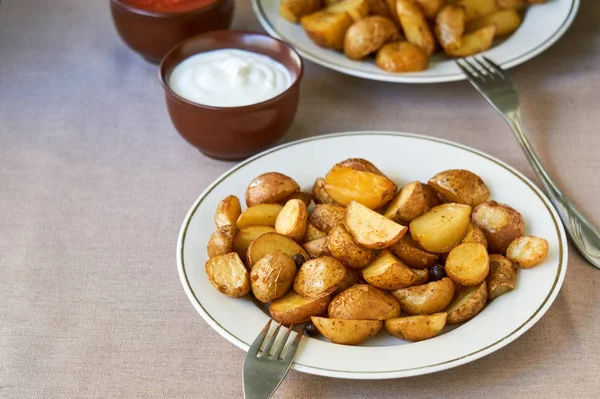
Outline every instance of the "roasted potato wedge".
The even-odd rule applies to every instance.
[[[404,340],[414,342],[425,340],[436,336],[442,331],[446,324],[447,314],[445,313],[437,313],[430,315],[419,315],[385,320],[384,324],[386,329],[391,335]]]
[[[447,203],[433,208],[424,214],[413,220],[410,224],[410,232],[413,239],[426,250],[431,252],[438,253],[448,252],[464,238],[470,222],[471,207],[463,204]]]
[[[339,205],[333,204],[320,204],[315,207],[312,214],[309,219],[309,223],[323,232],[328,233],[336,226],[344,223],[345,215],[345,209]]]
[[[233,251],[238,253],[241,259],[247,259],[247,254],[248,248],[253,241],[260,236],[267,233],[274,233],[275,229],[270,226],[249,226],[241,229],[237,232],[234,238],[233,243]]]
[[[464,237],[461,242],[461,244],[466,243],[477,243],[482,245],[487,248],[487,240],[484,234],[480,228],[476,225],[474,223],[470,223],[466,233]]]
[[[511,261],[517,263],[518,266],[522,268],[530,268],[538,264],[547,256],[548,250],[548,242],[542,238],[534,236],[526,236],[524,237],[519,237],[512,241],[508,247],[506,253],[506,257]]]
[[[392,246],[391,245],[390,250],[403,262],[412,268],[421,269],[429,268],[435,265],[439,255],[430,253],[420,248],[416,242],[412,238],[410,234],[406,234],[402,239]]]
[[[355,284],[359,284],[362,280],[362,275],[361,271],[356,269],[346,268],[346,274],[343,281],[339,284],[337,290],[331,295],[335,295],[355,285]]]
[[[367,265],[362,271],[362,275],[365,281],[374,286],[383,290],[395,290],[413,285],[418,277],[405,265],[388,251],[385,250],[380,252],[376,258]]]
[[[356,320],[334,319],[312,316],[311,320],[320,333],[333,343],[348,345],[356,345],[365,341],[379,332],[382,327],[382,322],[377,320]]]
[[[260,302],[266,303],[279,298],[286,294],[293,284],[297,269],[295,263],[291,257],[280,251],[274,251],[267,254],[258,261],[254,266],[250,274],[250,281],[253,294]]]
[[[207,251],[209,258],[227,254],[233,252],[233,246],[234,238],[238,231],[236,227],[231,225],[218,228],[211,236],[208,243],[207,247]]]
[[[265,233],[256,238],[249,246],[247,252],[247,264],[250,271],[254,265],[267,254],[273,251],[279,250],[291,257],[296,254],[302,254],[307,260],[309,256],[305,250],[293,240],[285,236],[278,233]]]
[[[386,177],[374,173],[361,171],[349,167],[336,165],[330,170],[325,179],[325,189],[328,195],[337,203],[343,206],[347,205],[352,201],[357,201],[371,209],[375,209],[384,205],[392,199],[396,193],[397,189],[396,184]]]
[[[310,298],[317,298],[329,295],[336,290],[338,286],[344,279],[346,272],[346,268],[338,261],[334,257],[323,256],[306,261],[300,268],[297,273],[293,284],[294,290],[301,295]]]
[[[214,221],[218,229],[219,228],[225,226],[232,225],[236,226],[236,222],[241,213],[241,205],[239,199],[235,196],[231,195],[221,200],[217,207],[214,218]]]
[[[311,14],[317,11],[321,8],[321,0],[281,0],[280,7],[280,15],[291,22],[296,23],[300,20],[301,17]]]
[[[316,299],[306,298],[301,296],[291,289],[282,297],[273,301],[269,307],[269,311],[274,320],[282,323],[287,326],[294,324],[306,322],[313,316],[321,315],[326,313],[328,305],[330,301],[330,296],[326,296]]]
[[[336,13],[325,10],[323,10],[301,18],[301,24],[312,41],[319,46],[336,50],[343,50],[344,40],[348,28],[352,25],[353,21],[352,17],[346,12],[340,13]]]
[[[466,31],[471,32],[490,25],[495,25],[496,27],[495,37],[502,37],[507,36],[513,33],[518,29],[522,22],[522,19],[519,13],[513,9],[507,9],[505,10],[500,10],[493,13],[469,22],[466,26]]]
[[[400,240],[405,234],[407,230],[406,226],[402,226],[357,202],[353,201],[347,206],[345,220],[345,225],[357,243],[364,247],[374,249],[383,249],[391,246]]]
[[[422,315],[438,313],[445,309],[452,301],[455,291],[455,285],[450,278],[445,277],[443,279],[425,284],[397,290],[391,292],[392,296],[399,302],[404,312],[413,315]]]
[[[524,8],[526,3],[526,0],[496,0],[498,5],[500,9],[510,9],[518,11]]]
[[[429,205],[422,187],[426,186],[418,181],[414,181],[404,186],[387,207],[383,215],[388,218],[398,223],[407,224],[415,218],[429,210]]]
[[[309,253],[311,257],[315,258],[323,256],[330,256],[332,255],[328,244],[328,240],[327,236],[310,241],[306,242],[303,246],[305,250]]]
[[[401,308],[397,301],[390,295],[378,289],[367,284],[357,284],[338,294],[330,303],[328,307],[328,313],[331,318],[359,320],[383,320],[399,317]]]
[[[316,204],[334,204],[335,202],[329,196],[325,190],[325,183],[324,178],[317,178],[312,188],[312,195]]]
[[[445,270],[448,276],[454,281],[463,286],[472,286],[480,284],[487,276],[489,272],[489,256],[486,249],[482,244],[474,243],[465,243],[457,246],[451,250],[446,260],[445,266]]]
[[[488,299],[492,300],[505,293],[514,289],[516,285],[517,270],[514,266],[511,261],[507,259],[503,256],[498,254],[490,255],[490,270],[486,280],[488,295]]]
[[[488,201],[476,207],[473,211],[472,216],[472,220],[481,230],[485,236],[487,241],[489,253],[496,253],[504,255],[510,243],[515,239],[524,235],[524,223],[521,214],[507,205],[500,204],[494,201]]]
[[[450,50],[459,48],[462,42],[462,38],[465,28],[465,11],[464,7],[457,5],[447,5],[437,14],[434,31],[437,38],[442,47],[446,50]]]
[[[424,14],[417,4],[414,3],[410,0],[396,0],[396,11],[405,36],[407,41],[415,45],[423,50],[428,57],[433,54],[436,46],[434,37]]]
[[[421,184],[421,188],[426,202],[429,208],[430,209],[441,204],[442,203],[436,191],[428,185],[426,184]]]
[[[305,235],[303,239],[304,242],[308,242],[319,238],[326,237],[327,235],[328,234],[315,227],[312,224],[308,223],[307,224]]]
[[[458,291],[453,301],[446,310],[447,315],[447,324],[457,324],[468,320],[474,317],[481,312],[487,303],[488,296],[487,283],[484,281],[478,285],[467,287],[461,287]]]
[[[328,245],[331,255],[350,268],[361,268],[367,265],[371,261],[373,253],[370,249],[363,248],[357,244],[352,236],[343,225],[336,225],[330,232],[327,238]]]
[[[285,205],[286,202],[293,199],[301,200],[305,204],[307,208],[310,207],[310,206],[313,201],[312,196],[309,192],[303,192],[299,191],[301,192],[296,192],[291,195],[283,201],[282,201],[281,205]]]
[[[386,3],[390,12],[390,15],[393,22],[398,26],[400,26],[400,23],[398,17],[396,2],[398,0],[386,0]]]
[[[415,286],[427,283],[429,279],[429,269],[416,269],[410,268],[411,271],[415,274],[416,278],[417,279],[413,282],[412,286]]]
[[[463,35],[460,46],[456,48],[445,49],[446,54],[452,57],[466,57],[485,51],[491,47],[496,30],[496,25],[490,25],[485,27],[464,35]]]
[[[282,210],[283,206],[279,204],[260,204],[258,205],[252,206],[243,211],[238,218],[236,224],[239,229],[250,226],[275,226],[275,222],[279,213]]]
[[[446,3],[446,0],[413,0],[421,9],[428,20],[433,21],[435,20],[438,13]]]
[[[299,242],[305,235],[308,217],[308,210],[304,202],[299,199],[292,199],[287,202],[281,211],[277,216],[275,224],[275,230],[279,233]]]
[[[358,21],[365,17],[369,14],[369,10],[367,0],[343,0],[327,7],[326,11],[333,13],[347,13],[351,17],[354,22]]]
[[[290,177],[280,173],[275,172],[271,172],[260,175],[251,182],[246,191],[246,203],[248,207],[265,203],[278,203],[291,195],[291,194],[300,190],[298,184]]]
[[[414,44],[402,41],[385,44],[378,52],[376,56],[376,65],[380,68],[388,72],[396,73],[413,72],[421,71],[427,69],[429,59],[427,55],[421,48]]]
[[[369,14],[372,15],[381,16],[389,19],[393,21],[394,20],[392,16],[391,12],[387,4],[386,0],[367,0],[369,10]]]
[[[465,204],[474,207],[488,200],[490,196],[489,189],[482,179],[477,175],[467,170],[454,169],[456,170],[447,170],[439,173],[434,176],[428,181],[428,185],[432,187],[442,198],[446,202],[451,202]]]
[[[237,253],[233,252],[228,254],[216,256],[208,260],[205,265],[205,271],[209,281],[217,290],[226,295],[232,297],[240,297],[249,293],[251,288],[248,271]]]
[[[465,11],[465,22],[467,23],[482,17],[493,13],[498,10],[498,5],[496,0],[459,0],[454,4],[464,7]]]
[[[391,20],[387,18],[379,16],[371,16],[362,19],[354,23],[348,30],[345,37],[344,52],[349,59],[358,60],[362,59],[381,48],[385,43],[398,37],[399,33],[397,28]]]

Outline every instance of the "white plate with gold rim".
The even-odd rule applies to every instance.
[[[253,178],[265,172],[277,171],[293,177],[304,190],[310,190],[315,178],[323,175],[336,163],[347,158],[360,157],[371,161],[400,186],[414,180],[426,181],[435,174],[446,169],[468,169],[482,177],[489,187],[494,200],[511,205],[523,214],[527,233],[543,237],[549,241],[549,254],[542,264],[532,269],[519,271],[516,289],[494,300],[475,318],[432,339],[416,343],[408,343],[390,336],[384,331],[361,346],[348,346],[332,344],[324,339],[304,337],[292,366],[295,370],[324,376],[357,379],[377,379],[405,377],[429,373],[458,366],[473,361],[497,350],[515,340],[535,324],[550,307],[562,286],[567,266],[567,246],[565,233],[559,218],[546,197],[531,181],[510,166],[484,153],[453,142],[415,134],[383,132],[349,132],[315,137],[278,146],[244,161],[221,176],[200,195],[185,218],[179,237],[177,249],[178,270],[185,291],[193,305],[210,326],[230,342],[246,351],[269,318],[250,298],[235,299],[224,296],[210,285],[203,270],[207,259],[206,244],[214,228],[213,215],[219,201],[231,193],[243,199],[246,187]]]

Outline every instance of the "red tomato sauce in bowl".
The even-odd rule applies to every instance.
[[[121,0],[126,4],[139,9],[152,12],[175,13],[189,11],[202,8],[216,1],[217,0]]]

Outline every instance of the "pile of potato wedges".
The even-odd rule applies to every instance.
[[[517,210],[489,199],[492,194],[481,177],[468,170],[447,170],[434,175],[427,183],[413,181],[400,188],[368,160],[353,158],[334,165],[323,178],[317,177],[310,193],[302,190],[293,178],[273,171],[257,177],[247,187],[244,211],[237,196],[228,196],[219,203],[214,218],[217,229],[208,242],[208,260],[204,267],[209,281],[220,292],[231,297],[243,297],[250,293],[266,306],[274,319],[286,325],[312,322],[318,331],[334,343],[350,345],[360,344],[384,328],[393,336],[410,341],[429,339],[439,334],[446,325],[465,322],[480,313],[488,302],[516,288],[518,268],[530,268],[540,263],[548,254],[548,242],[542,238],[526,235],[523,218]]]

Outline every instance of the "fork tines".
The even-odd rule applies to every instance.
[[[257,337],[249,349],[248,355],[256,356],[260,359],[268,359],[272,348],[278,336],[282,324],[280,322],[273,332],[267,337],[268,332],[269,332],[272,320],[269,320],[261,332]],[[293,357],[303,335],[303,331],[299,332],[286,352],[285,357],[280,357],[283,351],[293,328],[292,324],[287,330],[283,338],[275,348],[271,358],[274,360],[286,360],[290,357]],[[264,342],[265,345],[261,352],[260,349]]]
[[[494,80],[499,79],[503,80],[508,79],[508,77],[503,69],[498,65],[483,55],[479,57],[472,57],[473,62],[468,59],[460,59],[456,61],[459,67],[465,74],[470,81],[484,80],[485,81],[489,79]]]

